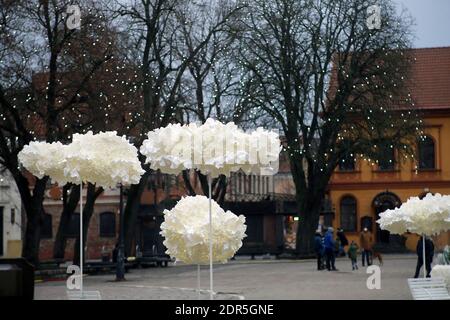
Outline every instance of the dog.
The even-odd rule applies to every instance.
[[[372,261],[373,263],[373,259],[376,258],[377,258],[380,266],[384,265],[383,264],[383,260],[382,256],[380,252],[372,251]]]

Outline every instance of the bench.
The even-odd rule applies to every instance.
[[[37,269],[40,270],[52,270],[61,268],[61,265],[65,263],[64,259],[51,259],[53,260],[48,260],[40,261],[38,266]]]
[[[164,254],[156,255],[149,254],[144,253],[141,257],[136,258],[136,263],[140,266],[156,265],[158,267],[167,267],[169,262],[173,262],[169,255]]]
[[[414,300],[450,300],[450,296],[447,290],[446,284],[443,278],[415,278],[411,279],[408,279],[408,283],[412,296]]]
[[[83,273],[88,274],[113,273],[116,271],[117,266],[117,262],[111,262],[93,261],[89,261],[91,262],[86,262],[83,267]],[[132,262],[124,261],[125,272],[128,272],[130,268],[133,268],[135,264]]]
[[[272,254],[276,256],[278,259],[278,257],[282,252],[282,251],[268,246],[263,243],[258,242],[256,243],[246,243],[237,251],[236,255],[250,255],[252,260],[254,260],[256,255],[263,255],[263,256]]]

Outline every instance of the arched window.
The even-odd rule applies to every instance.
[[[419,169],[435,169],[435,146],[434,142],[432,138],[428,136],[419,139],[418,143],[419,163]]]
[[[341,199],[340,206],[340,226],[344,231],[349,232],[356,232],[357,218],[357,206],[356,199],[352,196],[346,196]]]
[[[100,237],[115,237],[116,233],[116,229],[115,214],[112,212],[104,212],[100,214],[100,227],[99,229]]]

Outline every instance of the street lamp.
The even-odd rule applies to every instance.
[[[116,281],[121,281],[125,280],[125,268],[124,245],[124,224],[123,201],[123,187],[121,183],[120,186],[120,193],[119,216],[120,220],[119,231],[119,242],[117,255],[116,270]]]

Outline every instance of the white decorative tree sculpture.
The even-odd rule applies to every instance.
[[[195,169],[207,175],[209,188],[208,194],[209,200],[209,255],[210,287],[210,298],[213,299],[213,226],[211,188],[212,178],[217,177],[222,174],[228,176],[233,172],[241,170],[247,173],[266,174],[275,174],[278,169],[278,159],[281,148],[280,141],[277,133],[259,128],[251,133],[247,133],[240,129],[232,122],[225,124],[210,118],[203,125],[191,124],[187,125],[173,124],[148,132],[148,139],[144,141],[140,151],[146,157],[146,161],[152,169],[171,174],[177,174],[186,169]]]
[[[432,236],[444,231],[450,230],[450,196],[437,194],[433,195],[429,193],[422,199],[415,197],[409,198],[400,208],[390,209],[380,214],[380,218],[377,222],[381,228],[396,234],[405,234],[407,231],[422,235],[423,241],[423,273],[426,278],[425,256],[426,258],[425,245],[425,236]]]
[[[68,146],[60,143],[32,142],[19,153],[19,161],[29,172],[38,177],[49,176],[51,180],[61,186],[69,182],[80,185],[80,297],[83,298],[83,255],[84,251],[83,236],[83,182],[89,182],[100,187],[108,188],[115,187],[119,184],[126,185],[139,183],[140,178],[144,171],[141,166],[137,156],[137,150],[124,136],[120,137],[115,131],[103,132],[95,134],[90,131],[85,134],[74,134],[72,142]]]

